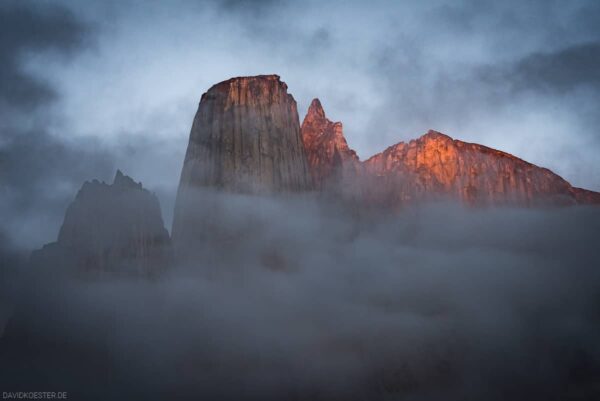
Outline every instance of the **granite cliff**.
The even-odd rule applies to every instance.
[[[202,95],[199,107],[193,122],[181,177],[180,184],[182,191],[189,187],[214,187],[235,192],[264,193],[305,190],[312,188],[301,139],[296,102],[287,91],[287,85],[276,75],[261,76],[233,78],[215,85]]]
[[[287,91],[287,85],[276,75],[261,75],[261,76],[233,78],[215,85],[202,95],[198,110],[193,121],[179,185],[175,209],[172,236],[181,243],[204,233],[208,224],[200,213],[219,205],[208,206],[206,199],[201,193],[215,190],[220,192],[253,195],[268,195],[292,193],[313,190],[313,185],[300,133],[299,119],[295,100]]]

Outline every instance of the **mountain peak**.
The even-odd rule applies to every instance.
[[[318,98],[314,98],[311,103],[307,112],[307,117],[311,116],[312,117],[322,118],[325,119],[326,117],[324,110],[319,99]]]
[[[432,130],[430,129],[424,134],[419,138],[419,140],[430,139],[434,139],[451,140],[451,141],[454,139],[449,136],[438,131]]]
[[[348,147],[347,142],[343,134],[343,127],[341,122],[332,122],[326,116],[323,108],[318,98],[315,98],[311,103],[301,127],[301,134],[304,147],[307,153],[307,158],[315,184],[318,188],[322,188],[324,183],[336,179],[347,169],[353,170],[357,168],[358,157],[354,151]]]
[[[135,181],[130,177],[122,173],[120,169],[117,169],[112,185],[116,187],[129,188],[136,188],[140,189],[142,188],[142,184]]]
[[[269,94],[277,93],[281,93],[291,97],[287,92],[287,84],[281,80],[279,75],[271,74],[266,75],[244,76],[234,77],[216,84],[211,87],[207,92],[203,94],[203,98],[208,95],[216,96],[217,93],[226,93],[229,97],[241,94],[246,94],[249,87],[252,93],[249,97],[258,99],[263,98],[270,100]],[[237,99],[238,103],[241,100]]]

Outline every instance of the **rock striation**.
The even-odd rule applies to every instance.
[[[300,133],[299,119],[295,100],[287,91],[287,85],[276,75],[262,75],[258,76],[233,78],[215,85],[202,95],[198,110],[194,118],[180,180],[175,210],[172,234],[180,243],[202,224],[196,217],[200,209],[206,207],[204,200],[197,195],[199,191],[210,189],[228,193],[259,195],[267,195],[307,191],[313,189],[312,181]]]
[[[299,122],[296,103],[292,96],[287,93],[287,85],[276,75],[261,75],[261,76],[233,78],[215,85],[203,94],[192,127],[180,182],[180,187],[215,187],[236,192],[265,193],[306,190],[311,188],[311,182],[300,135]]]
[[[169,261],[171,250],[170,236],[164,226],[158,200],[155,195],[143,188],[142,184],[117,171],[112,185],[97,181],[85,182],[68,208],[56,242],[50,243],[32,254],[32,262],[36,265],[60,265],[68,269],[84,272],[154,273],[165,268]]]

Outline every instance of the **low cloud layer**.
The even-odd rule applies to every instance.
[[[350,217],[340,206],[307,199],[280,200],[216,194],[206,199],[205,206],[218,199],[219,208],[204,208],[207,219],[218,223],[218,232],[210,231],[194,262],[175,268],[159,280],[106,279],[89,281],[56,279],[58,266],[46,266],[48,274],[35,272],[40,280],[26,279],[15,293],[19,312],[8,326],[2,344],[2,377],[7,386],[48,383],[75,398],[98,399],[304,399],[540,399],[590,397],[599,391],[594,379],[600,373],[598,274],[600,255],[594,240],[600,233],[600,217],[594,208],[569,208],[553,210],[467,210],[451,205],[434,205],[413,209],[397,217],[377,216]]]

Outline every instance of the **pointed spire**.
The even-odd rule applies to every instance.
[[[115,177],[113,182],[116,182],[122,180],[124,178],[124,174],[122,173],[120,169],[117,169]]]
[[[325,113],[321,104],[320,100],[318,98],[314,98],[316,99],[313,99],[308,110],[307,115],[308,116],[313,116],[321,118],[326,118]]]
[[[113,185],[123,187],[138,188],[142,189],[142,184],[140,183],[136,183],[132,178],[128,176],[123,174],[120,169],[117,169],[114,180],[113,181]]]

